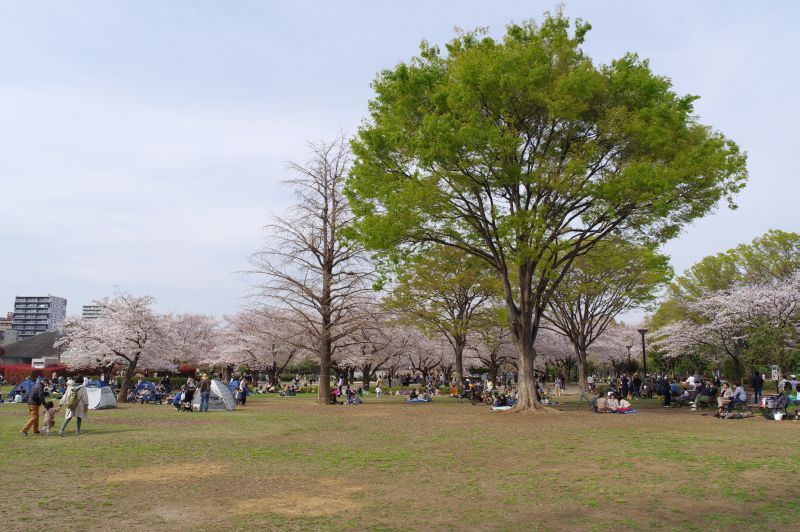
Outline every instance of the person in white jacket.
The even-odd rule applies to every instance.
[[[84,385],[82,377],[78,377],[74,380],[70,379],[67,384],[68,384],[67,390],[59,404],[66,407],[66,412],[64,420],[58,432],[58,436],[65,436],[64,431],[70,420],[76,416],[76,435],[80,435],[82,421],[88,417],[88,393]],[[76,400],[72,399],[74,395],[78,398]],[[71,404],[75,408],[70,408]]]

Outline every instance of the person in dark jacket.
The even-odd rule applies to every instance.
[[[664,407],[671,407],[671,387],[668,379],[664,378],[662,381],[662,393],[664,400]]]
[[[762,396],[763,384],[764,381],[762,376],[758,372],[754,372],[751,381],[754,391],[754,403],[758,404]]]
[[[40,434],[39,425],[40,407],[45,404],[46,400],[45,395],[44,384],[40,377],[31,389],[28,398],[28,405],[30,418],[26,424],[20,432],[23,435],[27,436],[30,429],[33,428],[33,434]]]

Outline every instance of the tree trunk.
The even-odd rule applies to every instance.
[[[587,364],[586,350],[577,345],[573,345],[575,354],[576,354],[578,378],[578,385],[585,390],[588,390],[587,376],[588,362]]]
[[[456,381],[460,383],[462,380],[464,375],[463,360],[463,353],[466,342],[466,338],[456,337],[454,339],[454,351],[455,365]],[[452,375],[446,375],[446,379],[451,379]]]
[[[138,361],[138,355],[131,361],[130,361],[124,373],[123,379],[121,383],[120,388],[117,395],[117,402],[122,403],[126,402],[128,389],[135,372]]]
[[[535,352],[533,344],[534,336],[525,332],[527,328],[518,322],[522,319],[514,310],[509,309],[509,320],[512,324],[512,330],[519,359],[518,376],[518,401],[512,411],[517,412],[553,412],[554,410],[542,405],[536,392],[536,377],[534,369]]]
[[[267,366],[266,371],[268,378],[269,383],[274,386],[279,386],[279,378],[277,364],[273,363],[271,366]]]
[[[366,364],[361,368],[362,374],[362,386],[365,391],[369,391],[369,387],[373,376],[372,365],[370,364]]]
[[[331,404],[331,370],[332,346],[330,341],[325,338],[320,347],[320,376],[318,390],[318,404],[327,405]]]

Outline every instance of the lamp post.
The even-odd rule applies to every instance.
[[[638,329],[639,334],[640,333],[642,341],[642,347],[643,367],[644,375],[647,376],[646,350],[645,343],[645,336],[648,331],[649,330],[645,328],[641,328],[643,329]]]

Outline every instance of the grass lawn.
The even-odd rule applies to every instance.
[[[408,405],[393,397],[355,407],[319,407],[307,398],[251,397],[246,407],[230,413],[176,413],[171,406],[123,405],[115,410],[90,412],[84,435],[64,437],[19,436],[28,409],[23,405],[0,404],[0,476],[3,486],[0,510],[4,530],[48,528],[73,522],[76,527],[175,530],[197,529],[312,530],[480,530],[604,530],[608,529],[741,530],[797,529],[800,513],[797,478],[800,471],[800,422],[772,422],[762,418],[724,421],[684,409],[667,411],[650,402],[634,415],[600,415],[570,410],[551,415],[503,414],[442,397],[429,404]]]

